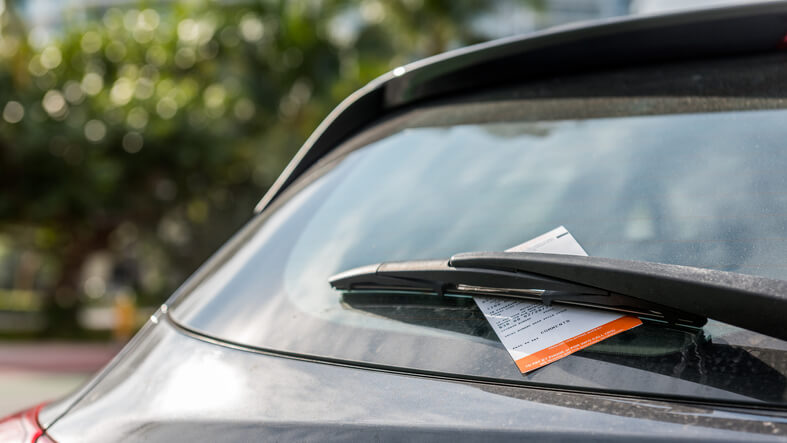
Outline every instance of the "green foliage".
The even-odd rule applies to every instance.
[[[116,260],[125,259],[139,264],[138,274],[131,279],[136,291],[157,303],[250,215],[250,210],[306,137],[342,98],[378,75],[406,61],[481,40],[467,23],[487,7],[485,2],[424,1],[354,2],[335,0],[303,1],[141,3],[138,9],[93,8],[65,20],[62,29],[50,30],[54,38],[46,41],[25,28],[9,3],[0,18],[0,229],[26,233],[14,237],[14,248],[33,251],[55,262],[56,276],[38,284],[56,315],[84,299],[85,287],[80,274],[87,258],[97,251],[110,251]]]

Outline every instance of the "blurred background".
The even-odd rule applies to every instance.
[[[101,0],[0,0],[0,415],[67,392],[104,364],[179,284],[252,215],[252,208],[317,124],[345,97],[377,76],[400,65],[458,47],[571,22],[730,2],[670,0],[295,0],[151,1]]]

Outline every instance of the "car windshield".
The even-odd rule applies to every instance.
[[[459,252],[503,250],[564,225],[591,256],[670,263],[784,279],[787,266],[787,134],[785,102],[779,98],[673,96],[498,99],[500,92],[480,98],[406,111],[347,142],[310,171],[243,230],[216,266],[173,306],[172,319],[190,329],[241,345],[379,367],[560,388],[734,402],[787,404],[787,343],[714,321],[697,330],[647,323],[527,374],[521,374],[471,299],[402,296],[391,292],[357,299],[329,287],[329,276],[354,267],[386,261],[445,258]]]

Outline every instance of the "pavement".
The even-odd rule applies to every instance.
[[[107,363],[122,347],[122,343],[97,343],[39,342],[20,343],[14,342],[0,342],[0,418],[25,408],[61,397],[76,389]]]

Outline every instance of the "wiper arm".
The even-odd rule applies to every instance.
[[[583,256],[518,252],[478,252],[458,254],[446,260],[391,262],[357,268],[332,276],[329,284],[340,290],[404,291],[435,292],[439,294],[490,295],[540,300],[547,304],[554,302],[595,307],[692,326],[702,326],[709,318],[785,340],[787,336],[787,281],[735,273],[684,266]]]

